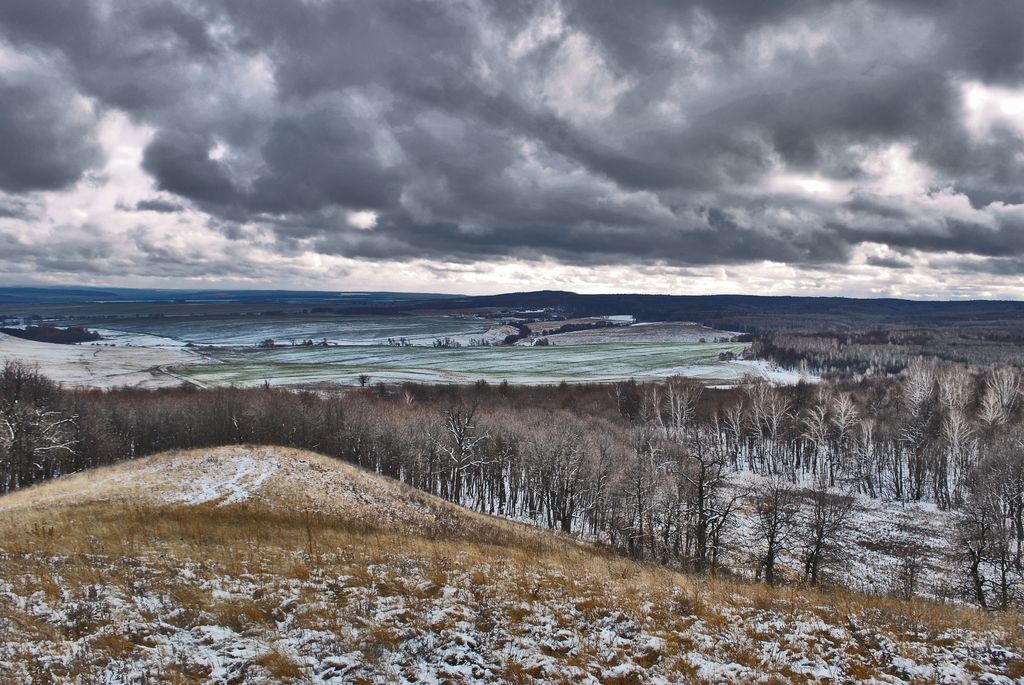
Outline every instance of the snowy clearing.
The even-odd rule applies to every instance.
[[[37,342],[0,334],[0,363],[8,360],[19,361],[32,367],[38,367],[41,373],[58,382],[74,386],[109,388],[125,386],[151,388],[181,385],[181,380],[165,371],[164,367],[175,365],[204,363],[203,358],[185,349],[166,347],[102,347],[94,345],[67,345]]]

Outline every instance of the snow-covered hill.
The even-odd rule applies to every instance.
[[[296,450],[242,446],[159,455],[59,480],[0,499],[0,682],[337,682],[577,682],[588,683],[703,682],[1016,682],[1024,676],[1024,641],[1018,615],[984,614],[972,609],[789,587],[781,589],[678,574],[657,566],[638,564],[551,533],[476,514],[333,460]]]

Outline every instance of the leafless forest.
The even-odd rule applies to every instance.
[[[7,492],[64,474],[169,449],[250,443],[277,444],[311,449],[362,466],[485,513],[531,521],[606,544],[628,555],[705,573],[726,574],[731,525],[738,506],[753,509],[760,543],[758,576],[768,583],[780,582],[775,564],[781,553],[800,558],[804,584],[834,583],[829,570],[843,559],[850,504],[857,496],[892,501],[928,501],[957,513],[958,527],[952,534],[959,598],[990,608],[1017,606],[1024,602],[1024,407],[1019,370],[1007,365],[972,370],[964,365],[916,360],[898,375],[782,387],[754,380],[729,389],[711,389],[680,379],[661,384],[566,385],[547,387],[382,385],[335,394],[270,389],[69,390],[21,365],[7,363],[0,378],[0,485]]]

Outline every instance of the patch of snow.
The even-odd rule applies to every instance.
[[[774,384],[781,385],[795,385],[800,382],[815,383],[820,381],[820,377],[810,373],[802,373],[798,371],[783,368],[772,362],[764,360],[736,360],[729,363],[735,366],[741,368],[744,373],[748,373],[753,376],[763,378]]]
[[[161,493],[167,502],[196,505],[219,500],[219,505],[236,504],[244,501],[260,490],[263,485],[280,467],[278,460],[272,457],[258,457],[250,455],[236,455],[228,459],[210,457],[205,459],[198,459],[194,462],[197,469],[194,480],[180,482],[180,489],[169,489]]]

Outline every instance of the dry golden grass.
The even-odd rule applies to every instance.
[[[949,632],[959,630],[987,636],[1019,654],[1024,653],[1021,614],[981,612],[971,608],[807,588],[777,588],[727,580],[686,576],[657,565],[637,563],[561,536],[468,511],[317,455],[274,448],[231,448],[273,457],[286,464],[282,478],[245,502],[222,506],[213,501],[193,506],[165,502],[146,482],[146,474],[163,464],[180,470],[209,452],[168,454],[54,482],[0,499],[0,575],[19,597],[38,593],[52,602],[82,607],[61,626],[31,615],[0,596],[0,626],[11,626],[31,642],[86,638],[96,653],[127,660],[153,642],[109,628],[112,618],[94,610],[88,600],[96,587],[112,588],[125,597],[143,594],[169,597],[177,610],[159,618],[182,631],[212,622],[241,635],[270,635],[287,615],[296,627],[336,634],[339,649],[361,650],[368,663],[400,650],[414,625],[439,635],[455,629],[459,615],[442,616],[426,627],[425,609],[442,603],[444,589],[462,592],[478,611],[471,623],[480,635],[537,627],[541,611],[564,605],[564,613],[554,616],[553,629],[576,630],[579,624],[631,624],[664,635],[664,648],[637,647],[631,654],[634,663],[698,683],[696,667],[682,655],[700,650],[695,631],[726,644],[732,661],[775,682],[799,682],[802,675],[764,657],[763,643],[845,659],[846,676],[863,680],[887,672],[888,666],[877,658],[880,638],[904,644],[911,634],[928,634],[937,648],[954,648]],[[823,632],[792,643],[754,627],[763,614],[821,620],[833,626],[869,625],[844,649]],[[217,598],[199,582],[244,576],[305,584],[301,601],[284,609],[274,587],[256,590],[250,598]],[[268,648],[253,661],[276,681],[307,679],[305,667],[282,651]],[[582,668],[601,659],[588,644],[547,647],[549,655],[567,668]],[[509,658],[500,675],[508,683],[557,678],[518,658]],[[356,495],[331,499],[331,492],[302,492],[302,474],[308,471]],[[180,663],[163,671],[165,681],[190,682],[207,676],[199,664]],[[406,610],[384,625],[373,610],[392,598],[405,601]],[[1012,658],[1004,669],[1011,678],[1024,676],[1024,662]],[[349,644],[346,631],[355,624],[364,627],[362,642]],[[606,682],[636,682],[624,675],[606,678]],[[182,582],[183,567],[195,575],[195,582]],[[230,448],[216,452],[229,459]]]
[[[266,669],[270,676],[277,682],[288,682],[302,679],[304,675],[302,668],[292,659],[288,656],[278,651],[269,651],[256,659],[256,663]]]

